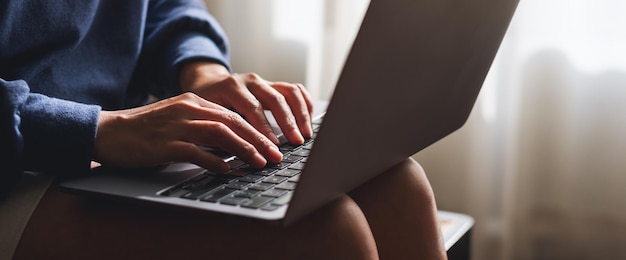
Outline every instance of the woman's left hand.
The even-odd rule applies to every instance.
[[[181,88],[185,91],[190,91],[205,99],[236,111],[240,114],[256,129],[277,144],[278,140],[268,120],[265,115],[264,110],[270,110],[284,135],[290,143],[299,144],[304,143],[304,138],[312,136],[311,122],[313,107],[311,99],[307,91],[302,85],[283,82],[270,82],[253,73],[231,74],[222,64],[201,61],[197,62],[191,62],[183,66],[181,70]]]

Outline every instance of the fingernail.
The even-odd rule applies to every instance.
[[[255,153],[253,156],[253,164],[254,164],[261,167],[265,166],[267,164],[267,160],[260,154],[259,153]]]
[[[304,143],[304,138],[301,132],[296,129],[293,129],[292,131],[292,135],[296,137],[298,139],[296,140],[298,144],[300,144]]]
[[[305,128],[305,132],[306,132],[305,134],[307,138],[311,138],[313,134],[312,126],[309,123]]]
[[[275,162],[279,162],[281,161],[283,156],[282,152],[280,152],[279,148],[275,146],[272,146],[271,149],[273,152],[271,156],[270,161]]]

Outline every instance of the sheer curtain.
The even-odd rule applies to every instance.
[[[249,0],[205,0],[209,9],[222,24],[231,41],[233,69],[238,72],[255,72],[267,79],[304,83],[315,99],[329,99],[336,80],[369,2],[368,0]]]
[[[475,259],[626,259],[626,197],[623,192],[626,185],[626,49],[626,2],[619,0],[522,0],[469,121],[461,130],[415,156],[424,166],[434,187],[440,208],[469,213],[476,218],[473,252]]]
[[[626,187],[626,31],[626,2],[622,0],[521,0],[518,10],[469,120],[463,128],[414,156],[425,168],[435,191],[440,209],[466,213],[476,218],[472,250],[474,259],[626,259],[626,198],[623,191]],[[366,0],[206,0],[209,8],[223,24],[232,41],[233,67],[238,72],[255,71],[269,79],[304,82],[316,98],[328,98],[367,4]]]

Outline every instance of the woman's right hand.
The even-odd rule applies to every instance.
[[[115,111],[101,111],[95,143],[94,160],[102,164],[125,167],[135,167],[152,166],[174,162],[189,162],[212,171],[224,173],[229,170],[229,166],[219,157],[202,149],[199,145],[217,148],[236,156],[255,167],[263,167],[267,162],[278,163],[283,158],[275,144],[253,127],[238,114],[219,105],[206,100],[192,93],[185,93],[178,96],[137,108]]]

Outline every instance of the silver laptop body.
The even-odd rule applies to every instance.
[[[84,177],[63,181],[60,186],[71,191],[122,198],[170,206],[218,212],[275,221],[288,225],[376,176],[389,168],[461,127],[466,121],[515,10],[519,0],[371,0],[370,4],[327,108],[313,147],[288,205],[272,210],[255,209],[176,197],[159,195],[173,185],[196,176],[205,170],[191,164],[181,163],[150,169],[115,169],[103,167]]]

